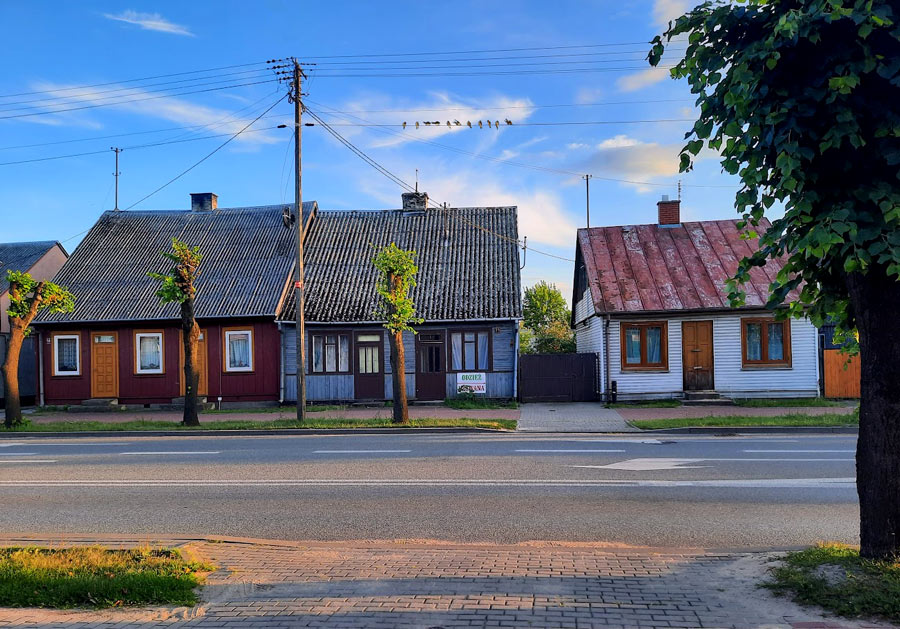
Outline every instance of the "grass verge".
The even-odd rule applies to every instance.
[[[803,604],[819,606],[836,614],[847,617],[872,616],[881,617],[893,622],[900,621],[900,561],[875,561],[860,558],[858,550],[850,546],[829,543],[820,545],[801,551],[788,553],[780,565],[771,569],[772,580],[761,584],[778,595],[791,597],[794,601]]]
[[[858,417],[852,413],[846,414],[825,414],[819,415],[791,414],[772,416],[713,416],[694,418],[672,418],[641,420],[631,420],[631,424],[638,428],[647,430],[660,429],[694,427],[736,427],[779,426],[798,427],[802,426],[823,427],[853,425],[858,425]]]
[[[799,398],[759,399],[737,399],[733,400],[735,405],[741,407],[759,408],[762,407],[834,407],[843,406],[842,403],[819,397],[814,398]]]
[[[176,422],[145,420],[121,422],[65,421],[43,423],[31,423],[8,430],[0,427],[0,432],[73,432],[96,431],[118,432],[125,431],[151,431],[160,430],[189,432],[193,430],[302,429],[361,428],[378,428],[397,427],[389,418],[371,419],[312,418],[302,424],[295,419],[279,419],[268,421],[234,420],[230,421],[205,421],[201,419],[201,425],[197,427],[187,427]],[[511,430],[515,430],[517,420],[461,418],[422,418],[411,420],[410,427],[424,428],[443,427],[468,427]]]
[[[608,408],[674,408],[682,406],[680,400],[667,399],[669,400],[654,400],[639,402],[631,402],[609,403],[605,405]]]
[[[198,562],[186,561],[177,550],[144,548],[129,550],[111,550],[96,546],[52,549],[34,547],[18,548],[0,548],[0,607],[100,608],[120,606],[155,605],[191,606],[199,602],[195,589],[203,581],[204,573],[214,570],[214,566]]]
[[[232,408],[222,409],[204,410],[202,414],[231,414],[246,413],[250,412],[255,413],[273,413],[292,412],[295,407],[272,406],[262,407],[244,408]],[[348,407],[339,405],[306,405],[307,412],[316,412],[344,410]]]
[[[450,408],[460,410],[483,409],[514,409],[518,408],[517,402],[513,400],[479,399],[459,398],[448,398],[444,400],[444,405]]]

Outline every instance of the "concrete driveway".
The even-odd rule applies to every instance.
[[[518,427],[519,431],[550,432],[640,432],[640,430],[630,426],[616,410],[605,408],[602,402],[582,402],[580,403],[529,403],[520,405],[520,417]]]

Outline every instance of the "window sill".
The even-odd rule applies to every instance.
[[[747,371],[772,370],[788,370],[792,369],[792,364],[744,364],[741,369]]]
[[[644,372],[651,373],[666,373],[670,371],[668,367],[623,367],[619,370],[623,373],[640,373]]]
[[[223,374],[228,375],[237,375],[252,374],[256,372],[251,369],[229,370],[223,370]]]

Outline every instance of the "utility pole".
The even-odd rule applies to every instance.
[[[115,178],[115,211],[119,211],[118,202],[118,179],[121,174],[119,170],[119,153],[125,150],[120,148],[112,147],[109,149],[115,152],[115,171],[113,174]]]
[[[589,173],[582,176],[586,183],[586,227],[590,228],[590,203],[589,184],[589,180],[593,177]]]
[[[296,235],[297,253],[295,287],[296,330],[297,410],[297,421],[304,422],[306,418],[306,372],[305,317],[305,296],[303,238],[304,226],[301,183],[301,130],[302,105],[301,80],[303,74],[299,62],[293,58],[293,72],[292,95],[294,110],[295,143],[294,147],[295,169],[295,196],[297,236]]]

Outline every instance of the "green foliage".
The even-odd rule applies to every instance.
[[[381,300],[380,308],[376,316],[385,320],[384,327],[393,333],[404,331],[416,332],[411,325],[422,323],[423,319],[416,316],[415,306],[409,295],[410,289],[416,285],[415,278],[418,268],[415,262],[415,251],[401,249],[394,243],[377,250],[372,263],[380,273],[376,288]]]
[[[162,256],[171,261],[173,265],[168,274],[148,272],[148,276],[161,282],[161,287],[157,290],[156,295],[162,303],[182,303],[195,297],[196,291],[194,283],[199,273],[199,266],[202,256],[199,252],[199,247],[190,247],[176,238],[172,238],[172,252],[161,252]]]
[[[816,605],[839,615],[848,617],[869,616],[879,616],[895,622],[900,620],[900,561],[880,561],[861,559],[858,549],[841,544],[827,543],[800,551],[788,553],[781,564],[771,570],[772,580],[762,584],[778,594],[790,596],[796,602],[808,605]]]
[[[211,565],[184,560],[177,550],[141,548],[128,550],[111,550],[94,546],[65,548],[0,548],[0,607],[49,607],[62,608],[83,607],[96,608],[138,605],[193,605],[198,601],[195,590],[201,580],[197,573],[216,569]]]
[[[571,315],[565,299],[555,284],[550,284],[543,280],[525,289],[524,296],[523,314],[525,327],[534,330],[540,330],[546,328],[552,323],[558,321],[568,323]]]
[[[526,353],[544,354],[573,353],[576,351],[576,343],[574,333],[570,327],[568,321],[553,321],[547,326],[535,332],[529,349]]]
[[[741,407],[753,407],[757,408],[766,407],[839,407],[844,405],[839,402],[818,397],[814,398],[742,398],[734,399],[734,405]]]
[[[6,314],[12,319],[17,319],[21,321],[27,326],[38,312],[45,310],[58,313],[68,313],[73,311],[75,298],[73,294],[66,289],[52,282],[39,282],[35,280],[26,272],[8,270],[6,279],[9,284],[10,304]],[[25,334],[29,334],[31,330],[26,327]]]
[[[648,61],[657,66],[669,40],[688,38],[684,57],[670,72],[674,78],[688,80],[700,113],[681,152],[681,171],[691,170],[694,158],[704,146],[721,153],[723,170],[741,177],[735,205],[751,228],[759,227],[766,210],[779,202],[786,212],[760,235],[760,251],[743,261],[728,288],[735,305],[744,303],[743,285],[753,267],[763,266],[768,258],[786,257],[786,264],[772,284],[768,306],[781,305],[790,289],[800,289],[800,302],[789,304],[785,314],[808,314],[818,326],[831,314],[842,338],[856,327],[856,314],[851,306],[845,282],[847,273],[884,273],[893,278],[900,276],[900,103],[900,8],[890,0],[749,0],[739,3],[720,0],[703,3],[673,22],[663,36],[654,38]]]
[[[736,415],[732,416],[680,417],[643,420],[631,420],[632,425],[641,429],[662,429],[696,427],[741,427],[764,426],[806,426],[825,427],[858,425],[859,420],[858,415],[853,413],[843,414],[823,414],[817,415],[793,413],[777,416],[746,416]],[[698,409],[698,413],[703,413],[702,409]]]

